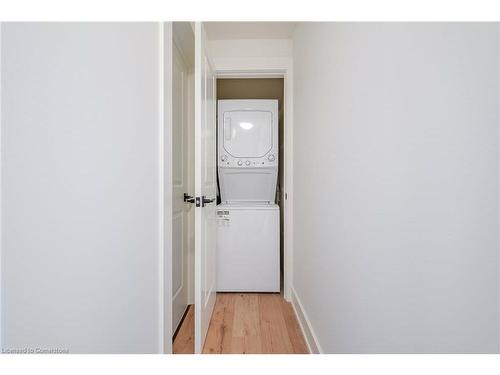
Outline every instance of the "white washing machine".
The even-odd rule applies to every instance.
[[[280,236],[279,207],[275,204],[275,200],[278,166],[278,100],[219,100],[218,105],[218,167],[221,204],[217,206],[217,291],[246,292],[280,292]]]
[[[250,204],[241,203],[237,204],[221,204],[216,208],[217,220],[217,291],[232,292],[280,292],[280,280],[279,271],[280,267],[279,208],[276,204]]]

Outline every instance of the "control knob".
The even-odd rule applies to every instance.
[[[244,163],[240,160],[237,162],[238,166],[240,166]]]
[[[275,160],[275,156],[272,154],[268,156],[268,160],[271,162]]]
[[[248,166],[251,164],[250,161],[247,160],[245,164]]]

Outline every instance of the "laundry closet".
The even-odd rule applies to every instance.
[[[280,184],[280,153],[282,118],[283,79],[278,78],[261,79],[246,78],[241,79],[217,79],[218,110],[217,115],[218,184],[217,227],[217,290],[221,292],[279,292],[281,283],[280,272],[281,217],[279,188]]]
[[[242,34],[243,39],[225,39],[236,36],[233,24],[218,30],[220,23],[197,24],[192,33],[184,26],[180,27],[174,23],[174,52],[179,49],[184,59],[189,61],[186,78],[174,64],[174,69],[179,85],[174,88],[173,97],[179,93],[188,95],[173,107],[173,127],[177,142],[177,158],[186,158],[179,150],[187,148],[187,162],[183,195],[178,188],[173,198],[177,209],[182,209],[186,218],[183,225],[187,235],[179,233],[180,215],[174,213],[177,223],[173,230],[173,267],[183,268],[173,270],[174,319],[172,325],[174,353],[188,352],[194,341],[194,352],[201,352],[213,338],[214,324],[213,317],[225,312],[218,312],[218,299],[241,299],[247,305],[267,294],[280,304],[290,300],[290,285],[286,280],[291,271],[287,264],[287,229],[290,236],[290,209],[286,204],[291,185],[291,167],[287,150],[292,141],[286,125],[291,121],[291,43],[289,39],[249,39]],[[247,25],[248,35],[255,35],[255,29]],[[181,127],[178,119],[188,119]],[[263,308],[271,308],[266,303],[262,302]],[[184,284],[186,290],[179,294]],[[189,73],[190,64],[194,73]]]

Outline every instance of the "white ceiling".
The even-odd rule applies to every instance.
[[[284,39],[291,38],[296,24],[295,22],[204,22],[208,39],[216,40],[239,39]]]

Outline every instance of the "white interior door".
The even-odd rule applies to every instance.
[[[172,320],[173,333],[175,332],[188,304],[188,238],[188,213],[191,205],[184,203],[184,193],[188,193],[188,147],[187,140],[188,123],[187,82],[188,68],[177,45],[173,42],[172,79],[172,109],[173,113],[172,122],[172,157],[173,161],[172,176],[173,197],[172,206]]]
[[[215,221],[216,187],[216,96],[215,73],[207,53],[206,36],[202,22],[196,22],[195,27],[195,192],[197,201],[195,210],[195,353],[201,353],[214,307],[216,294],[216,228]],[[203,203],[203,197],[213,202]]]

